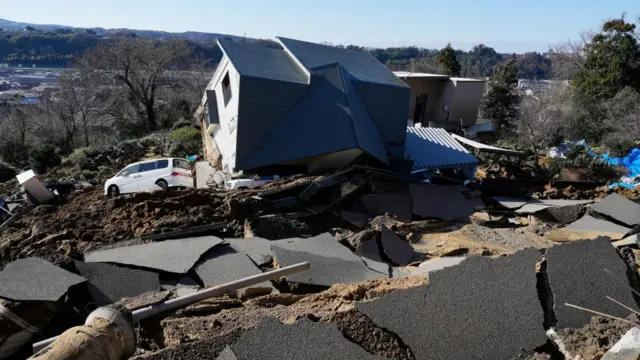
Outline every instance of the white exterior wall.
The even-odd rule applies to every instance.
[[[240,76],[225,55],[219,65],[211,81],[208,85],[206,90],[215,90],[219,117],[220,127],[214,131],[213,139],[222,156],[222,163],[223,169],[227,166],[230,173],[235,167],[235,160],[237,137],[237,120],[240,89]],[[225,107],[222,85],[222,80],[228,71],[231,90],[231,99]]]

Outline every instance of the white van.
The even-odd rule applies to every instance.
[[[172,188],[194,188],[194,183],[193,176],[188,161],[184,159],[174,158],[162,158],[130,164],[113,177],[107,180],[104,187],[105,195],[114,196],[125,193],[141,192],[152,188],[156,185],[165,190]]]

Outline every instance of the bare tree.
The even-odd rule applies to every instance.
[[[90,142],[89,135],[91,127],[102,116],[96,100],[97,84],[94,80],[92,73],[83,70],[78,73],[73,74],[67,73],[61,76],[58,81],[62,88],[56,94],[56,101],[60,103],[58,107],[64,119],[60,119],[65,123],[69,125],[65,127],[71,130],[75,127],[81,127],[84,146],[89,146]],[[68,133],[71,137],[74,134]]]
[[[524,96],[521,101],[518,116],[516,123],[516,134],[518,142],[530,148],[536,153],[541,150],[553,144],[563,133],[563,129],[572,115],[573,106],[572,97],[572,89],[559,86],[550,91],[537,96]]]
[[[585,57],[584,46],[591,41],[593,34],[592,32],[583,32],[581,35],[581,39],[576,41],[570,41],[550,47],[550,57],[552,61],[552,66],[551,68],[552,76],[556,79],[564,80],[571,79],[576,72],[584,66]]]
[[[193,51],[187,42],[179,40],[158,41],[150,39],[120,37],[104,45],[100,44],[95,48],[87,52],[80,62],[81,68],[99,73],[101,75],[110,75],[118,84],[123,84],[129,93],[128,99],[138,115],[140,121],[148,132],[157,128],[156,93],[161,83],[163,77],[170,69],[182,67],[188,60]]]

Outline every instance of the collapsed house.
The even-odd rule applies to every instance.
[[[443,128],[449,130],[458,130],[476,125],[480,106],[485,87],[485,80],[455,77],[451,77],[448,75],[398,71],[393,73],[406,82],[411,87],[410,104],[408,111],[408,119],[415,124],[420,123],[424,126]]]
[[[378,164],[388,164],[391,159],[404,158],[407,117],[410,88],[381,63],[367,53],[284,38],[277,38],[282,49],[269,48],[259,44],[217,40],[223,57],[203,96],[202,104],[194,116],[200,121],[207,160],[228,177],[236,174],[315,173],[346,165],[363,156]]]

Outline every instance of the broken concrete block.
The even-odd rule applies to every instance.
[[[391,261],[397,265],[404,266],[408,264],[413,257],[414,253],[413,247],[408,242],[401,239],[393,232],[386,227],[382,227],[381,236],[381,242],[383,251]]]
[[[625,246],[632,246],[636,247],[640,246],[640,234],[635,234],[630,236],[629,236],[621,240],[614,241],[613,240],[612,245],[617,248]]]
[[[593,314],[565,306],[565,302],[619,317],[625,317],[629,315],[629,311],[606,299],[607,295],[638,311],[638,307],[627,284],[627,267],[607,238],[599,238],[595,240],[583,240],[555,246],[546,250],[547,268],[547,275],[554,303],[555,314],[558,322],[555,328],[578,328],[588,324]],[[605,269],[611,271],[615,277],[605,272]],[[616,278],[621,279],[624,283],[619,282]]]
[[[276,318],[267,318],[254,328],[242,334],[238,340],[230,346],[231,352],[225,350],[219,355],[218,360],[253,360],[257,359],[266,360],[298,359],[317,360],[348,359],[370,360],[384,360],[385,358],[370,354],[358,345],[346,339],[335,325],[303,319],[291,325],[282,324]]]
[[[389,213],[396,216],[398,219],[410,221],[412,217],[412,204],[411,195],[407,194],[372,194],[362,196],[361,199],[363,205],[368,213],[375,216]]]
[[[592,210],[598,213],[605,215],[626,225],[632,227],[635,225],[640,224],[640,205],[616,193],[612,193],[591,207]]]
[[[193,269],[202,282],[205,287],[210,287],[226,283],[262,273],[262,271],[250,260],[248,256],[235,250],[230,247],[224,247],[215,249],[205,256]],[[240,298],[268,294],[275,290],[271,282],[267,281],[259,284],[253,285],[247,288],[239,289],[236,294],[230,294]]]
[[[495,259],[478,256],[470,257],[457,266],[449,267],[431,273],[429,284],[404,290],[398,290],[377,300],[356,303],[356,309],[366,315],[377,325],[397,334],[412,351],[416,359],[514,359],[522,350],[533,350],[547,341],[543,326],[544,315],[538,298],[535,267],[541,255],[537,249],[526,249],[506,257]]]
[[[410,274],[413,275],[421,275],[431,273],[429,272],[440,270],[449,267],[458,265],[467,258],[463,256],[455,256],[453,257],[443,257],[430,259],[423,262],[419,265],[415,271]]]
[[[351,224],[360,228],[364,228],[369,220],[371,219],[371,215],[369,214],[355,212],[345,211],[340,211],[342,219]]]
[[[75,266],[79,273],[88,280],[88,288],[95,302],[100,306],[110,304],[118,301],[126,297],[134,297],[150,291],[156,291],[160,289],[159,273],[137,269],[128,268],[104,263],[87,263],[76,261]]]
[[[633,327],[600,359],[603,360],[637,360],[640,356],[640,327]]]
[[[82,277],[62,269],[45,260],[34,257],[29,257],[9,263],[0,273],[0,298],[17,301],[43,301],[56,302],[73,286],[87,281]]]
[[[474,209],[472,203],[463,196],[462,192],[464,188],[460,186],[446,185],[410,184],[409,189],[411,194],[413,214],[425,218],[435,218],[449,220],[459,220],[466,219],[474,213]]]
[[[190,269],[203,254],[217,245],[224,243],[222,239],[212,236],[202,236],[175,240],[168,240],[160,242],[102,250],[91,252],[85,255],[85,262],[99,262],[123,264],[181,274],[185,273]]]

